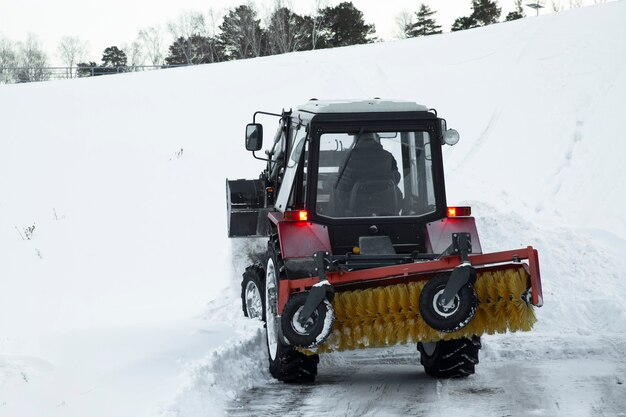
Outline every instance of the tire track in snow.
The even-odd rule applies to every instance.
[[[595,338],[573,337],[574,341],[567,343],[567,334],[560,339],[549,336],[544,340],[530,333],[516,339],[517,344],[498,344],[509,336],[485,337],[486,354],[477,368],[477,374],[466,379],[436,380],[425,375],[419,363],[418,355],[411,345],[394,349],[375,349],[335,354],[321,361],[317,383],[307,385],[291,385],[274,382],[245,391],[226,408],[226,416],[310,416],[403,416],[407,415],[440,416],[445,409],[445,414],[471,416],[509,416],[528,415],[551,416],[593,416],[614,415],[626,409],[626,385],[622,382],[626,360],[621,353],[626,344],[622,339],[615,348]],[[559,350],[559,346],[577,344],[581,345],[576,352]],[[509,348],[518,349],[511,355],[501,351]],[[544,356],[544,346],[552,346],[552,351]]]

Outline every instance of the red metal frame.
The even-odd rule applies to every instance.
[[[377,285],[388,285],[393,283],[415,281],[428,279],[438,272],[448,271],[461,264],[460,256],[451,256],[436,260],[397,265],[347,272],[330,272],[325,274],[329,282],[335,288],[347,285],[377,281]],[[515,265],[525,265],[529,273],[532,291],[532,304],[541,308],[543,303],[538,253],[531,245],[526,248],[485,254],[470,255],[469,258],[472,265],[479,271],[485,271],[503,269]],[[307,290],[320,281],[318,276],[300,279],[290,280],[280,280],[279,285],[279,292],[278,309],[281,314],[289,296],[294,292]],[[521,260],[528,260],[528,264],[521,264]]]
[[[315,252],[322,251],[331,253],[331,244],[327,226],[322,225],[305,221],[285,221],[281,212],[270,212],[268,215],[271,222],[276,225],[281,246],[282,255],[283,259],[309,257]]]

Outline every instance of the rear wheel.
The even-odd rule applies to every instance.
[[[284,272],[284,268],[280,254],[278,243],[270,240],[265,278],[265,304],[266,330],[270,373],[275,378],[281,381],[291,383],[307,383],[314,382],[317,373],[318,355],[307,355],[294,349],[285,339],[282,334],[280,322],[280,316],[278,316],[278,286],[279,278]]]
[[[243,275],[241,287],[242,308],[243,312],[246,317],[253,318],[265,321],[265,286],[264,284],[265,280],[263,268],[260,264],[255,264],[247,267]]]
[[[427,343],[418,343],[417,347],[420,354],[420,361],[428,375],[438,378],[459,378],[466,377],[475,373],[475,366],[479,361],[479,351],[481,347],[480,337],[476,336],[472,336],[471,338]]]

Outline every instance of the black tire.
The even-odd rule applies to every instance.
[[[471,284],[466,284],[459,292],[452,307],[449,310],[437,305],[437,301],[448,283],[449,274],[439,274],[426,283],[420,295],[419,306],[420,312],[425,322],[431,327],[442,332],[452,332],[460,330],[470,322],[476,312],[477,304],[477,296]]]
[[[268,353],[269,367],[270,374],[275,378],[286,383],[310,383],[314,382],[317,372],[317,366],[319,362],[319,355],[307,355],[298,351],[286,341],[282,334],[282,330],[280,324],[280,317],[274,315],[271,311],[272,307],[271,303],[276,303],[267,296],[265,305],[266,327],[266,337]],[[270,286],[271,280],[269,275],[273,269],[277,285],[280,279],[285,279],[284,263],[281,256],[277,236],[273,236],[270,240],[268,247],[268,266],[266,269],[266,284]],[[268,321],[274,319],[273,332],[275,337],[272,342],[275,349],[274,356],[270,347],[270,327],[272,324]],[[277,301],[277,294],[275,298]],[[270,262],[272,263],[271,269]]]
[[[288,341],[294,345],[305,348],[312,348],[318,345],[329,336],[332,328],[332,321],[326,324],[326,318],[328,314],[333,315],[332,306],[328,300],[324,300],[317,308],[314,312],[306,327],[299,325],[294,317],[305,304],[310,292],[306,291],[291,295],[283,311],[281,319],[281,326],[283,334]]]
[[[475,367],[479,362],[479,351],[481,347],[480,337],[474,336],[468,339],[462,339],[423,344],[418,342],[417,348],[420,353],[420,361],[423,366],[427,374],[436,378],[463,378],[475,373]]]
[[[275,361],[269,358],[269,369],[272,376],[278,380],[287,383],[314,383],[317,373],[317,366],[319,362],[319,355],[312,355],[308,356],[301,352],[295,350],[293,346],[289,346],[279,343]]]
[[[248,306],[246,301],[250,298],[247,295],[247,291],[249,291],[251,286],[257,287],[261,303],[260,315],[258,318],[265,322],[265,273],[262,266],[259,264],[254,264],[247,267],[242,277],[241,289],[242,309],[245,317],[249,317],[254,310],[253,306]]]

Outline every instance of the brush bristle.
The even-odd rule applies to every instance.
[[[350,350],[368,347],[382,347],[390,345],[464,338],[484,334],[504,333],[508,331],[527,331],[531,329],[536,320],[533,307],[525,302],[522,297],[529,284],[529,275],[523,267],[515,267],[496,271],[479,272],[474,286],[478,299],[478,306],[474,317],[467,326],[457,332],[447,333],[438,332],[424,322],[419,311],[419,298],[426,281],[420,281],[361,290],[337,292],[333,301],[333,305],[336,317],[332,334],[316,351],[321,352]]]

